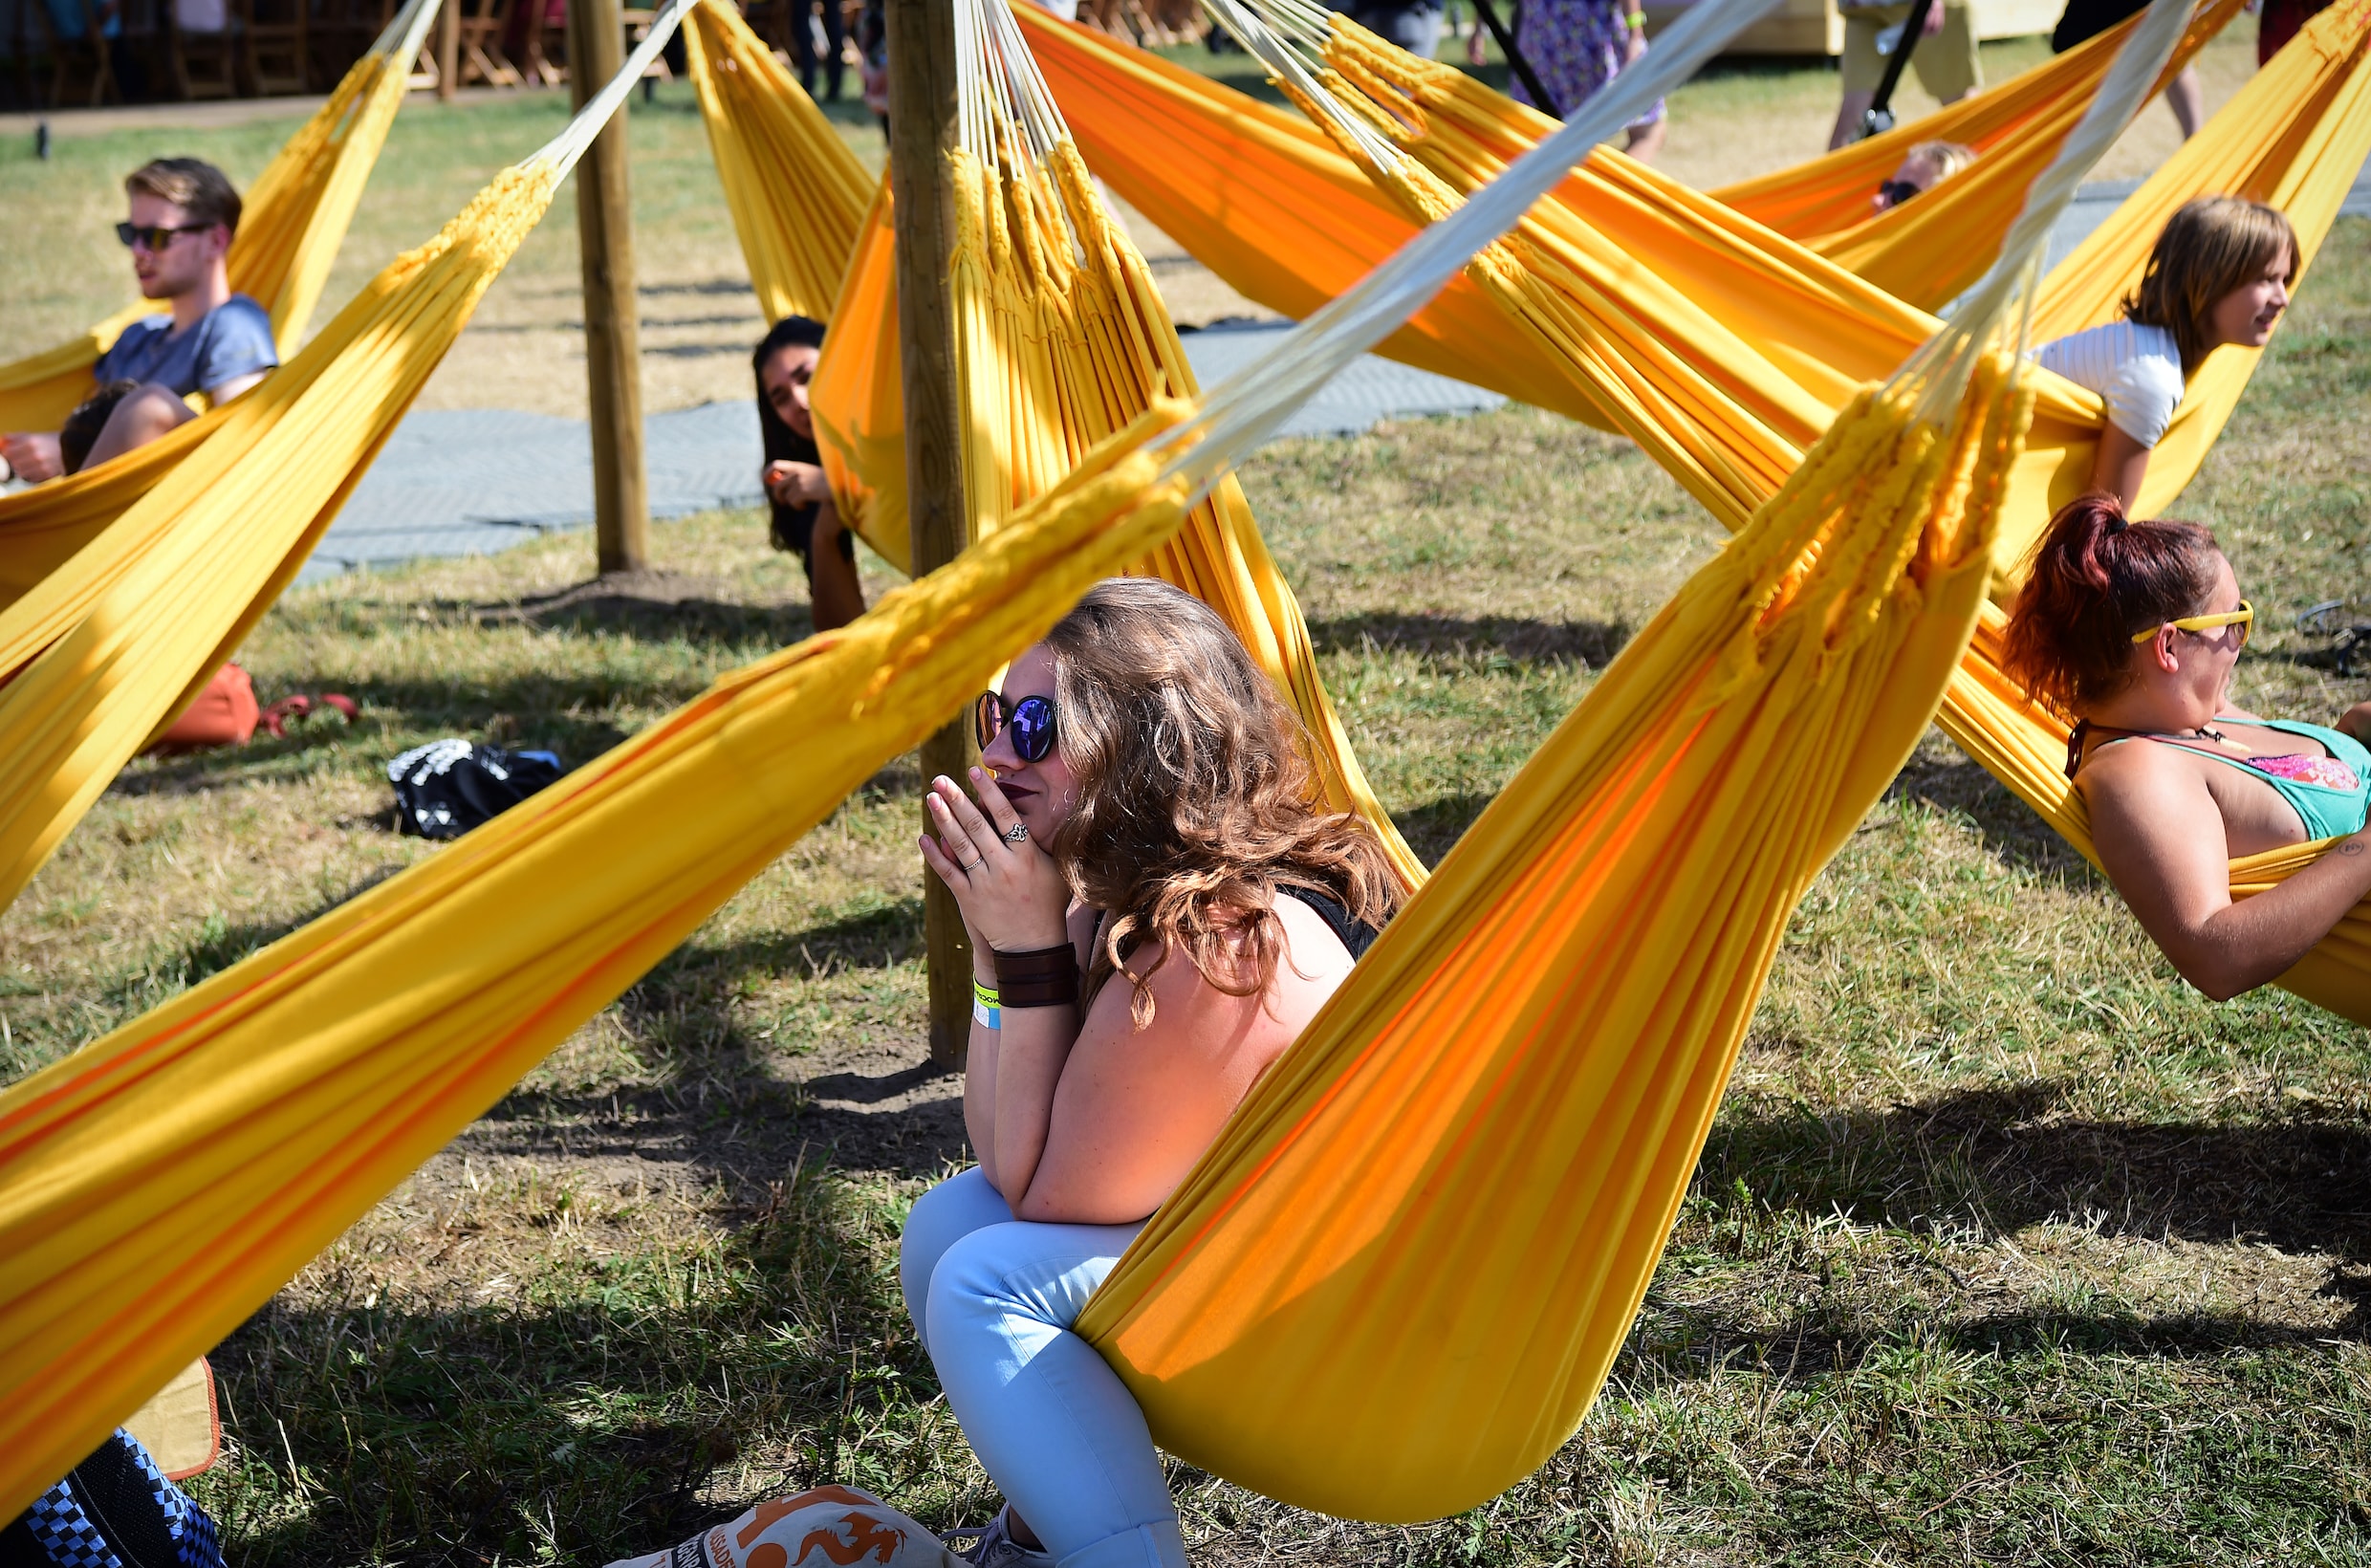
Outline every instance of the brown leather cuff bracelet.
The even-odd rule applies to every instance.
[[[1078,1000],[1080,979],[1075,948],[1068,943],[1054,947],[1023,951],[994,950],[993,955],[1001,1008],[1009,1010],[1074,1004]]]

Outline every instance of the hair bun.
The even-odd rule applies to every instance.
[[[2112,535],[2121,534],[2130,527],[2129,519],[2120,511],[2110,512],[2105,524],[2105,532]]]

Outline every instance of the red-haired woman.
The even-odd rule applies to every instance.
[[[2371,890],[2371,836],[2363,832],[2371,783],[2371,704],[2356,705],[2333,728],[2262,719],[2229,706],[2231,672],[2254,620],[2229,562],[2207,529],[2180,521],[2129,521],[2112,496],[2087,495],[2054,517],[2010,622],[2005,652],[2009,672],[2077,718],[2066,768],[2087,806],[2099,860],[2142,925],[2189,982],[2219,1000],[2277,979]],[[2238,903],[2230,897],[2229,859],[2324,838],[2338,840],[2318,861],[2270,891]]]

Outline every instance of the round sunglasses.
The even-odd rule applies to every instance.
[[[984,751],[1009,725],[1011,729],[1013,750],[1024,763],[1041,763],[1053,751],[1055,738],[1055,708],[1050,698],[1033,695],[1010,704],[997,691],[984,691],[975,703],[975,731],[979,748]]]

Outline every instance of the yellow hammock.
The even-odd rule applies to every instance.
[[[348,225],[404,94],[411,66],[439,0],[408,0],[367,53],[351,67],[324,105],[289,140],[245,193],[242,221],[228,258],[230,287],[254,298],[270,312],[282,356],[292,355],[301,339]],[[91,393],[91,367],[125,328],[158,309],[144,300],[120,311],[67,344],[0,367],[0,430],[54,430],[70,410]]]
[[[1335,1429],[1284,1496],[1330,1495],[1343,1470],[1397,1477],[1399,1445],[1449,1445],[1457,1476],[1426,1491],[1371,1485],[1341,1506],[1387,1517],[1509,1479],[1566,1431],[1620,1343],[1794,899],[1914,746],[1972,622],[1989,569],[1987,529],[2020,419],[1993,358],[1960,411],[1946,372],[1858,402],[1795,484],[1640,637],[1407,910],[1305,1040],[1273,1074],[1096,1308],[1165,1440],[1189,1443],[1191,1380],[1143,1370],[1176,1352],[1163,1307],[1207,1288],[1214,1248],[1292,1209],[1336,1221],[1323,1252],[1243,1252],[1229,1343],[1249,1352],[1280,1308],[1327,1305],[1338,1264],[1366,1271],[1365,1316],[1428,1322],[1453,1291],[1466,1327],[1558,1372],[1511,1384],[1472,1421]],[[702,698],[465,839],[0,1096],[0,1514],[19,1509],[152,1389],[260,1304],[296,1269],[892,755],[914,745],[1096,580],[1157,551],[1222,464],[1270,427],[1213,407],[1206,439],[1164,472],[1144,446],[1183,412],[1164,403],[1091,452],[1071,475],[939,574],[888,596],[862,620],[722,679]],[[1433,1337],[1372,1328],[1273,1359],[1284,1379],[1247,1396],[1306,1405],[1277,1430],[1316,1419],[1347,1376],[1417,1393],[1461,1380]],[[1372,338],[1307,334],[1238,387],[1237,403],[1311,388]],[[1345,1169],[1309,1158],[1410,1080],[1479,1091],[1362,1142]],[[1455,1274],[1400,1240],[1430,1201],[1463,1217],[1454,1258],[1493,1272]],[[1472,1214],[1504,1212],[1527,1245],[1492,1258]],[[1529,1109],[1544,1127],[1599,1127],[1614,1138],[1528,1137],[1504,1118]],[[1598,1005],[1557,1006],[1547,992],[1612,977]],[[1501,1162],[1529,1158],[1546,1183],[1506,1193]],[[1443,225],[1449,265],[1489,231]],[[1409,1030],[1420,1011],[1443,1022],[1458,997],[1472,1027]],[[1508,917],[1511,890],[1523,912],[1512,939],[1481,930]]]
[[[124,764],[191,699],[288,585],[490,285],[626,87],[614,83],[540,153],[498,177],[431,242],[396,259],[315,340],[252,392],[176,432],[173,462],[160,483],[0,615],[0,905],[15,896]],[[646,64],[658,47],[645,40],[635,54]]]
[[[997,103],[1000,130],[951,155],[959,234],[950,278],[956,311],[969,538],[985,537],[1066,475],[1091,447],[1136,419],[1158,398],[1200,391],[1143,258],[1103,207],[1052,103],[1016,71],[1008,78],[1025,101]],[[1164,577],[1217,609],[1293,706],[1314,740],[1316,767],[1332,808],[1359,812],[1381,837],[1403,881],[1412,887],[1425,872],[1368,786],[1316,669],[1314,650],[1298,604],[1268,552],[1239,484],[1229,474],[1191,512],[1177,537],[1133,569]],[[890,211],[885,185],[839,294],[811,398],[842,514],[883,557],[905,567],[904,450]],[[781,255],[797,247],[801,208],[750,194],[818,184],[799,162],[831,163],[828,149],[780,131],[808,118],[830,133],[794,79],[777,69],[763,94],[701,96],[745,255]],[[711,4],[695,8],[686,36],[705,29],[703,48],[724,60],[764,50],[734,12]],[[810,222],[828,232],[852,205],[847,181],[818,193]],[[1047,127],[1048,150],[1024,155],[1015,115]],[[854,365],[865,375],[858,411],[838,401]],[[1001,10],[980,20],[1021,49]],[[693,75],[725,76],[693,53]]]
[[[1662,446],[1683,484],[1733,525],[1766,495],[1857,384],[1882,373],[1934,328],[1934,318],[1682,185],[1610,151],[1600,151],[1534,214],[1525,232],[1583,275],[1594,296],[1600,355],[1668,384],[1614,395],[1576,370],[1571,350],[1530,331],[1511,336],[1503,314],[1472,277],[1455,282],[1380,352],[1634,437],[1660,395],[1673,403]],[[1405,242],[1418,221],[1313,127],[1176,68],[1025,11],[1021,15],[1091,168],[1239,292],[1288,315],[1304,316]],[[2357,133],[2365,8],[2346,0],[2252,81],[2053,277],[2039,332],[2055,335],[2106,320],[2139,273],[2162,219],[2192,195],[2238,190],[2290,207],[2343,200],[2342,148]],[[1470,188],[1502,163],[1497,152],[1554,124],[1451,68],[1419,62],[1338,18],[1331,59],[1362,82],[1384,81],[1410,153],[1458,188]],[[2049,378],[2005,540],[2005,556],[2028,544],[2051,507],[2087,486],[2102,406],[2096,397]],[[2201,377],[2153,460],[2143,509],[2164,505],[2195,470],[2243,385],[2253,356],[2225,350]]]
[[[1784,458],[1784,445],[1720,403],[1728,386],[1771,391],[1767,368],[1756,382],[1737,367],[1752,360],[1697,350],[1709,368],[1667,352],[1686,334],[1653,330],[1654,290],[1672,276],[1657,266],[1624,272],[1642,207],[1659,212],[1682,193],[1627,160],[1602,154],[1533,212],[1514,242],[1523,259],[1476,269],[1535,343],[1555,343],[1561,328],[1583,344],[1565,360],[1626,416],[1618,422],[1732,527]],[[2032,330],[2046,338],[2094,324],[2135,281],[2153,237],[2175,207],[2198,192],[2231,188],[2284,207],[2300,235],[2300,272],[2326,235],[2371,144],[2371,73],[2362,69],[2371,6],[2356,0],[2322,14],[2044,282]],[[1996,626],[1971,651],[1944,702],[1942,727],[2088,856],[2093,853],[2078,801],[2062,774],[2064,724],[2027,701],[1991,662]],[[2055,454],[2045,444],[2098,417],[2096,401],[2043,373],[2033,440],[1999,526],[1998,565],[2012,575],[2054,504],[2088,482],[2088,448],[2068,443]],[[2243,390],[2256,354],[2221,350],[2193,380],[2175,426],[2154,454],[2141,510],[2159,511],[2188,482]],[[2280,983],[2357,1021],[2371,1023],[2371,905],[2351,916]],[[1456,135],[1455,111],[1472,114],[1476,98],[1454,72],[1412,143],[1436,167],[1468,184],[1492,165]],[[1378,81],[1380,60],[1402,90],[1425,68],[1386,45],[1342,28],[1334,40],[1344,79]],[[1723,305],[1751,319],[1755,295],[1702,267],[1680,277],[1686,307]],[[2234,896],[2260,891],[2314,858],[2317,845],[2232,863]],[[1575,191],[1591,196],[1590,215],[1630,226],[1609,258],[1606,238],[1575,214]],[[1772,288],[1762,305],[1801,312],[1808,291]],[[1531,265],[1558,276],[1571,292],[1543,299]],[[1647,202],[1621,203],[1622,179]],[[1729,418],[1690,425],[1711,407]],[[1580,266],[1598,272],[1572,286]],[[1650,307],[1626,320],[1642,295]]]
[[[1734,210],[1816,250],[1907,302],[1936,310],[1974,282],[1991,261],[2032,182],[2059,148],[2088,105],[2115,54],[2137,25],[2137,15],[2000,85],[1886,132],[1773,174],[1715,188],[1708,193]],[[1971,146],[1981,154],[1976,164],[1910,203],[1873,215],[1869,205],[1880,182],[1891,177],[1908,147],[1928,140],[1948,140]],[[2162,90],[2242,9],[2243,0],[2204,0],[2151,93]]]
[[[685,56],[715,162],[761,310],[770,323],[794,314],[824,319],[838,294],[875,183],[788,70],[729,5],[715,0],[691,8],[683,29]]]

